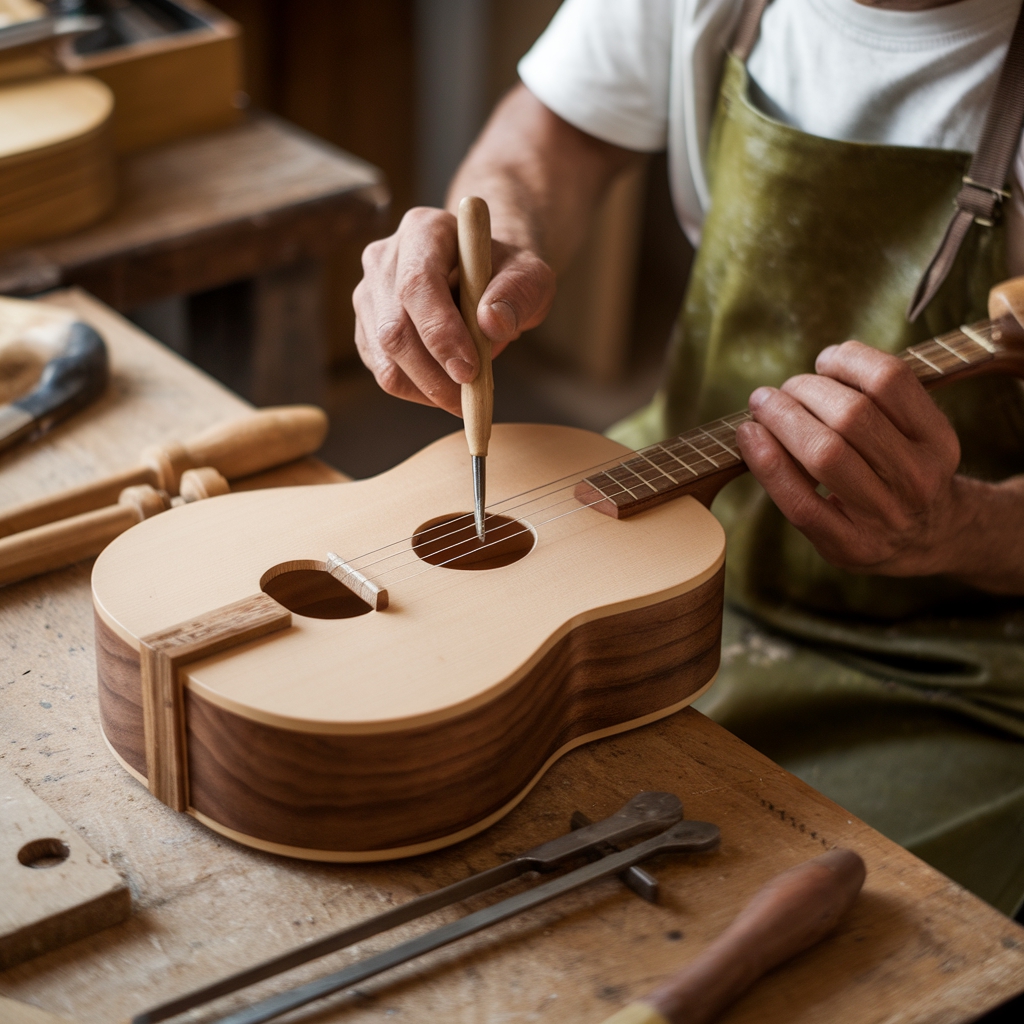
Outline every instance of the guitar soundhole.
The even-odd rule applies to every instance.
[[[525,557],[533,548],[536,538],[532,528],[523,522],[498,515],[487,514],[485,521],[486,535],[483,545],[477,537],[472,513],[457,513],[431,520],[419,527],[413,537],[413,549],[418,557],[432,565],[461,570],[483,570],[504,567]]]
[[[354,617],[368,613],[372,610],[371,606],[346,587],[327,571],[324,562],[310,560],[283,563],[267,571],[260,581],[260,590],[297,615],[322,619],[334,619]]]

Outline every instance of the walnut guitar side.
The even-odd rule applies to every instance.
[[[719,664],[725,540],[715,518],[688,497],[622,523],[586,509],[554,519],[577,507],[570,489],[515,512],[537,537],[530,554],[501,568],[468,572],[426,565],[410,549],[395,560],[388,609],[340,619],[311,618],[293,610],[291,626],[179,668],[189,813],[215,830],[246,844],[279,853],[320,860],[359,861],[411,855],[446,845],[481,831],[513,808],[557,757],[583,742],[650,722],[689,704],[713,679]],[[101,720],[106,739],[124,766],[143,781],[147,770],[140,659],[144,639],[258,594],[260,581],[280,565],[321,566],[329,549],[348,559],[414,533],[425,521],[472,508],[468,453],[461,433],[441,440],[390,472],[362,482],[223,496],[173,510],[130,530],[106,549],[93,571]],[[499,425],[491,441],[490,492],[497,500],[621,456],[624,448],[600,436],[568,428]]]

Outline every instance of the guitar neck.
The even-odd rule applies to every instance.
[[[709,506],[721,487],[747,470],[740,454],[736,436],[737,427],[753,418],[748,411],[741,411],[705,424],[639,450],[611,468],[583,479],[575,488],[576,500],[614,518],[626,518],[653,506],[689,494]],[[899,355],[928,390],[972,376],[993,373],[1010,373],[1024,378],[1024,330],[1012,316],[965,326],[904,350]]]

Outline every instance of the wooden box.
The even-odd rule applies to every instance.
[[[100,34],[87,35],[61,45],[60,60],[67,71],[88,73],[105,82],[115,95],[114,143],[117,153],[131,152],[178,138],[230,126],[239,118],[243,104],[240,29],[236,23],[200,0],[137,0],[113,9],[110,18],[119,18],[126,31],[117,32],[117,22]]]

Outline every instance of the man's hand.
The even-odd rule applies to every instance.
[[[816,360],[816,373],[791,377],[780,389],[760,387],[749,398],[754,420],[737,431],[742,456],[778,507],[830,563],[852,571],[897,576],[948,573],[998,592],[1021,593],[1024,582],[1024,556],[1020,541],[1024,494],[1018,479],[994,485],[956,475],[961,448],[950,424],[903,361],[854,341],[825,349]]]
[[[439,209],[415,208],[407,212],[394,235],[367,246],[362,257],[364,276],[352,297],[356,312],[356,343],[363,360],[384,390],[398,397],[437,406],[460,415],[460,385],[474,380],[479,369],[477,352],[451,293],[458,280],[458,258],[455,216]],[[496,241],[492,242],[492,279],[478,306],[478,321],[483,332],[491,339],[495,356],[523,331],[540,324],[549,309],[555,294],[555,275],[546,263],[532,252]]]
[[[450,185],[447,206],[454,211],[463,196],[480,195],[489,204],[492,230],[492,279],[478,306],[478,323],[497,354],[524,331],[541,323],[555,294],[555,273],[565,269],[582,243],[598,203],[615,176],[640,158],[637,154],[588,135],[552,113],[521,84],[511,90],[499,104]],[[477,353],[451,294],[458,277],[456,218],[441,209],[417,208],[407,212],[394,236],[368,245],[363,255],[364,276],[353,296],[357,317],[356,342],[362,358],[383,389],[394,395],[460,413],[460,384],[473,381],[478,371]]]

